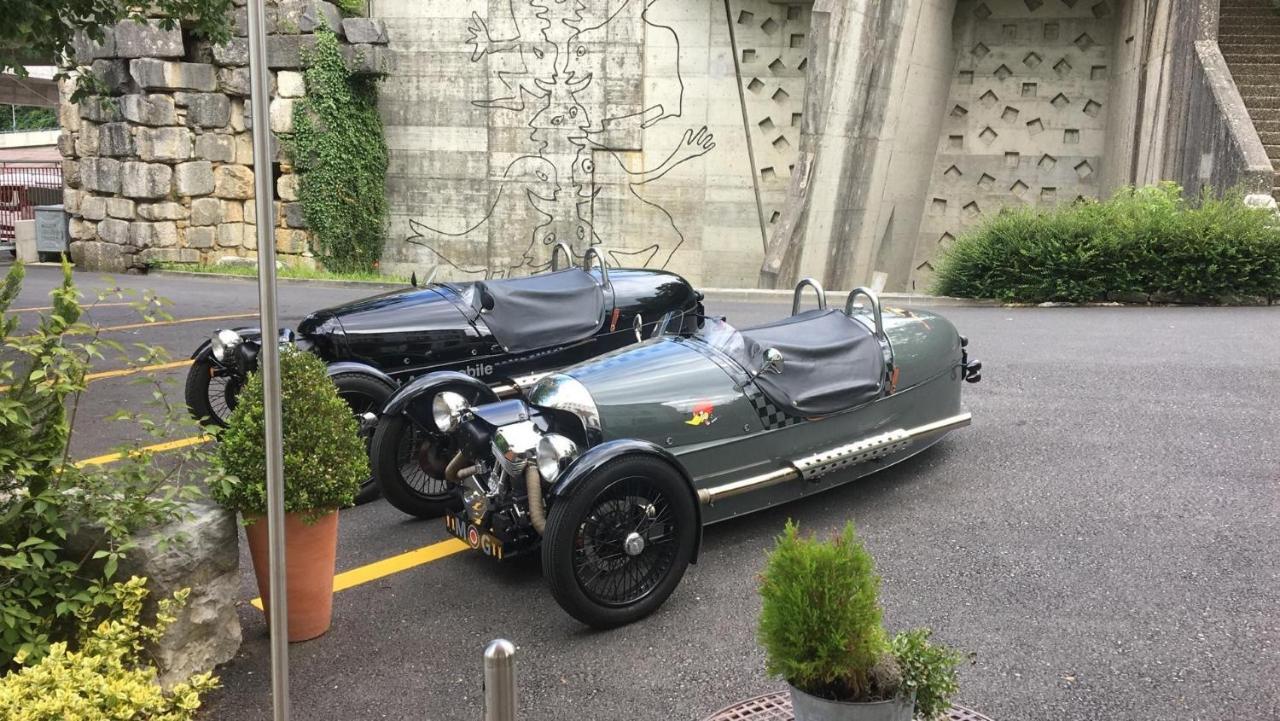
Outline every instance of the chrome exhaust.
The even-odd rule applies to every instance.
[[[896,429],[865,439],[790,461],[791,466],[730,483],[698,490],[699,503],[711,506],[717,501],[795,480],[815,481],[827,474],[904,450],[913,442],[970,425],[972,420],[971,414],[965,413],[909,429]]]

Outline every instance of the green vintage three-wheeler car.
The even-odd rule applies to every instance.
[[[421,395],[405,412],[415,422],[434,429],[451,450],[444,478],[462,502],[444,518],[448,529],[476,549],[500,560],[541,549],[543,569],[555,599],[574,617],[594,627],[613,627],[641,619],[663,603],[697,555],[703,526],[832,488],[912,456],[971,421],[961,404],[961,385],[980,380],[981,364],[968,358],[966,341],[946,319],[931,313],[882,309],[874,291],[854,290],[844,310],[829,309],[818,283],[806,279],[797,289],[792,317],[741,331],[718,319],[706,318],[694,336],[658,331],[649,340],[547,376],[523,399],[500,401],[478,380],[459,393],[460,374],[438,374],[439,393]],[[819,309],[797,312],[805,285],[818,291]],[[669,316],[666,327],[687,328],[689,324]]]

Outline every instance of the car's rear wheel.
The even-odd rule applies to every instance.
[[[444,470],[453,455],[453,449],[447,447],[448,439],[427,433],[402,414],[380,418],[371,446],[371,458],[376,484],[385,498],[396,508],[407,514],[421,518],[432,518],[460,509],[460,499],[456,491],[444,479]]]
[[[649,456],[628,456],[605,465],[551,507],[542,543],[542,568],[554,598],[571,616],[594,628],[612,628],[636,621],[654,612],[676,588],[693,556],[698,531],[695,501],[682,476],[666,462]]]
[[[366,413],[380,414],[394,388],[375,378],[361,373],[339,373],[330,378],[338,390],[338,394],[348,404],[359,423]],[[356,504],[359,505],[376,499],[381,493],[372,473],[368,478],[364,479],[356,496]],[[365,436],[366,450],[369,450],[371,438]]]
[[[185,400],[191,415],[203,424],[224,427],[236,405],[236,400],[241,389],[243,380],[239,374],[216,363],[206,357],[196,359],[189,369],[185,385]]]

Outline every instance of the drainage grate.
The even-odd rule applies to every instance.
[[[783,691],[751,698],[720,710],[705,718],[704,721],[790,721],[794,719],[789,692]],[[971,710],[959,707],[952,707],[946,714],[947,721],[992,721],[988,717]]]

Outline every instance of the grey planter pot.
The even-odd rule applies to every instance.
[[[790,688],[795,721],[913,721],[914,697],[908,697],[879,702],[853,703],[827,700],[813,696],[794,687]]]

